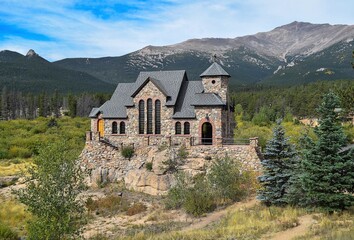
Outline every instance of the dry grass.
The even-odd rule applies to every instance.
[[[0,198],[0,222],[4,225],[9,227],[17,232],[22,233],[24,233],[25,229],[24,228],[25,224],[30,218],[30,214],[25,210],[25,206],[13,199],[6,199]]]
[[[9,176],[19,175],[22,172],[26,170],[26,168],[30,166],[32,161],[31,159],[27,160],[14,160],[0,161],[0,177]]]
[[[146,211],[147,209],[147,208],[143,203],[139,202],[138,203],[134,203],[133,205],[128,208],[126,213],[128,216],[132,216]]]
[[[311,227],[309,231],[303,236],[296,238],[296,240],[318,239],[335,240],[350,240],[354,239],[354,207],[348,211],[342,213],[326,214],[318,214],[314,216],[314,223]]]
[[[102,215],[104,216],[113,215],[127,210],[129,206],[128,202],[119,196],[112,195],[108,195],[107,197],[101,198],[97,200],[93,200],[92,198],[88,198],[86,202],[86,208],[88,209],[89,213],[92,213],[96,215]]]
[[[198,240],[203,239],[258,239],[267,234],[281,231],[298,225],[298,217],[304,215],[305,211],[301,209],[290,208],[283,208],[273,207],[269,208],[258,205],[251,208],[239,209],[231,212],[223,219],[209,228],[182,232],[178,231],[178,228],[165,228],[164,231],[156,230],[152,230],[152,228],[159,226],[158,229],[164,228],[162,224],[146,225],[138,231],[136,227],[127,232],[136,234],[130,236],[126,236],[120,239],[132,240],[149,239],[158,239],[156,240],[171,239]],[[149,218],[155,219],[155,215],[153,215]]]

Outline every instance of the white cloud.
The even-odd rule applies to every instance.
[[[234,0],[214,1],[210,0],[176,1],[171,5],[162,5],[152,10],[147,8],[128,14],[132,18],[141,18],[145,21],[130,20],[125,17],[120,19],[115,18],[103,20],[89,12],[72,8],[75,0],[49,1],[32,0],[24,1],[16,1],[4,0],[0,12],[0,20],[16,25],[29,31],[48,36],[54,41],[36,41],[14,36],[4,40],[0,40],[0,49],[10,49],[25,53],[29,48],[33,48],[44,57],[53,60],[69,57],[87,57],[116,56],[128,53],[148,45],[167,45],[177,43],[191,38],[214,37],[235,37],[262,31],[268,31],[277,26],[289,23],[295,20],[313,22],[313,23],[350,24],[354,23],[354,15],[352,11],[354,7],[354,1],[308,0],[250,0],[246,1]]]

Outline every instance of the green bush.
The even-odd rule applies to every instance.
[[[132,156],[133,158],[134,152],[134,148],[131,146],[127,146],[125,147],[124,147],[121,149],[121,153],[123,157],[130,160],[131,158]]]
[[[175,175],[176,179],[176,185],[169,190],[165,201],[165,205],[166,209],[176,209],[181,208],[185,200],[186,190],[187,186],[190,185],[191,179],[186,176],[183,172],[182,172]]]
[[[19,237],[12,229],[7,226],[0,223],[0,239],[7,240],[15,240],[19,239]]]
[[[5,149],[0,149],[0,159],[4,159],[8,158],[8,151]]]
[[[188,155],[188,151],[186,150],[185,146],[181,146],[177,151],[177,154],[172,147],[171,151],[172,149],[172,155],[168,160],[164,161],[163,162],[163,163],[166,167],[166,171],[170,173],[174,173],[178,171],[179,166],[183,165]]]
[[[176,185],[168,191],[168,194],[165,203],[165,207],[168,209],[172,209],[183,208],[186,212],[195,216],[199,216],[205,213],[213,210],[216,206],[215,202],[215,198],[206,179],[204,175],[199,175],[192,179],[192,178],[180,172],[176,177]]]
[[[145,166],[148,171],[152,171],[153,165],[153,163],[151,162],[147,162],[145,165]]]
[[[8,154],[9,158],[17,158],[15,157],[24,158],[28,158],[32,156],[32,152],[29,149],[16,146],[13,146],[9,149]]]
[[[187,213],[191,214],[195,216],[199,216],[203,214],[211,211],[215,209],[216,205],[215,202],[215,198],[212,192],[210,189],[208,184],[204,177],[204,176],[201,175],[196,177],[195,181],[194,186],[189,188],[186,190],[185,199],[183,206]]]
[[[211,186],[213,191],[215,192],[216,196],[220,196],[224,200],[229,199],[233,201],[239,200],[243,198],[246,192],[242,187],[244,180],[245,180],[243,174],[241,173],[239,165],[232,159],[225,157],[220,159],[216,159],[212,164],[209,172],[207,178]]]

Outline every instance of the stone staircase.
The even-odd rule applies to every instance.
[[[99,140],[100,142],[109,146],[116,150],[119,150],[119,147],[110,141],[108,140],[110,139],[104,138],[101,137]]]

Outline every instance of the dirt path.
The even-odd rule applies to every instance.
[[[233,209],[242,208],[248,208],[253,206],[257,203],[257,199],[253,199],[246,202],[238,202],[222,210],[208,214],[207,216],[199,219],[194,222],[193,222],[188,226],[181,230],[181,231],[185,231],[199,229],[203,228],[227,215],[228,212]]]
[[[282,240],[286,239],[289,240],[294,238],[305,234],[310,226],[311,226],[313,221],[312,216],[313,215],[306,215],[299,217],[299,225],[293,228],[288,229],[284,231],[280,232],[276,234],[269,239],[273,240]]]

